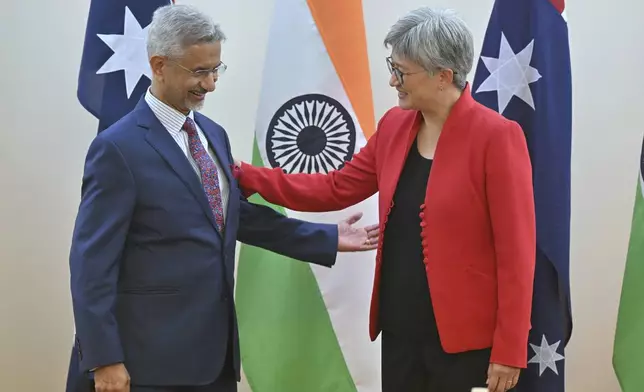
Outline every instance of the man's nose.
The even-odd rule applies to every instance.
[[[208,75],[203,81],[202,80],[201,87],[209,92],[213,92],[214,91],[216,87],[216,83],[218,79],[218,77],[216,73]]]

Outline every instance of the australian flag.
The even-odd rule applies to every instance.
[[[516,390],[520,392],[564,392],[564,349],[572,334],[572,324],[569,279],[570,201],[570,175],[572,111],[571,73],[568,34],[564,0],[496,0],[490,18],[472,88],[474,99],[521,125],[525,133],[533,167],[537,230],[536,265],[532,317],[532,328],[529,335],[528,366],[522,373]]]
[[[172,4],[173,0],[91,0],[78,81],[77,94],[80,104],[99,120],[98,132],[104,130],[133,109],[150,85],[151,81],[146,49],[147,27],[151,21],[154,11],[161,6]],[[72,350],[68,372],[66,392],[88,392],[93,391],[89,377],[79,371],[78,351],[75,345]]]
[[[146,48],[147,27],[151,21],[153,13],[158,7],[169,4],[172,0],[92,0],[90,6],[83,51],[79,74],[77,95],[81,105],[99,120],[99,132],[107,128],[134,108],[150,84],[151,73],[148,63]]]

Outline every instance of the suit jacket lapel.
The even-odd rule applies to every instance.
[[[146,140],[160,155],[168,164],[194,196],[210,220],[214,228],[217,228],[215,220],[207,198],[197,174],[194,170],[187,158],[176,142],[159,121],[147,104],[144,101],[139,103],[139,126],[147,128]]]

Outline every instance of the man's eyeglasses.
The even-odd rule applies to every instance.
[[[193,76],[200,79],[205,79],[210,76],[211,72],[215,76],[220,76],[224,74],[228,66],[222,62],[216,67],[212,69],[202,69],[194,71],[187,68],[177,62],[172,60],[168,60],[187,72]]]

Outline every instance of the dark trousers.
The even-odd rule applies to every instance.
[[[490,349],[472,351],[455,354],[448,354],[443,351],[438,341],[431,339],[427,341],[412,340],[406,336],[399,336],[383,330],[382,337],[382,392],[470,392],[472,387],[486,387],[487,372],[490,356]]]

